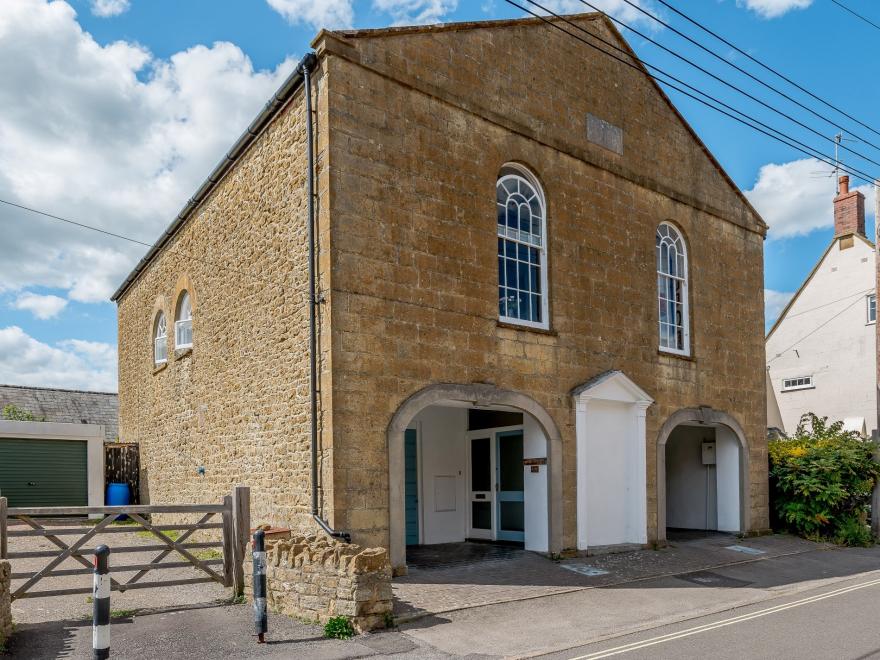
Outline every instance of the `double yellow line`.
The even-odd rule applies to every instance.
[[[880,578],[838,589],[832,591],[734,617],[641,641],[628,644],[581,656],[571,658],[571,660],[591,660],[610,657],[642,649],[680,639],[751,620],[849,593],[874,586],[880,585]]]

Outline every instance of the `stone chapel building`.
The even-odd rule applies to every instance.
[[[766,225],[611,25],[597,13],[567,19],[605,41],[610,57],[536,19],[319,33],[309,54],[114,296],[119,315],[120,437],[141,444],[144,496],[154,503],[215,500],[237,483],[252,486],[252,520],[316,532],[321,524],[362,544],[389,546],[395,569],[405,570],[407,546],[479,539],[523,544],[526,549],[550,553],[647,544],[681,528],[754,532],[768,528],[762,249]]]

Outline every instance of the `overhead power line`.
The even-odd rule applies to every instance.
[[[724,37],[675,7],[666,0],[655,0],[682,18],[726,45],[739,54],[798,89],[820,103],[878,135],[880,135],[880,131],[865,123],[814,93],[778,70],[753,56]]]
[[[149,248],[153,247],[153,244],[103,229],[89,225],[67,218],[0,198],[0,203],[31,213],[42,216],[90,231]],[[272,286],[284,289],[291,288],[289,285],[270,280],[248,272],[239,270],[228,265],[201,257],[173,248],[166,247],[164,250],[174,255],[194,260],[213,267],[220,268],[244,277],[251,278]],[[306,296],[305,292],[296,292]]]
[[[628,5],[718,60],[734,69],[764,87],[789,101],[823,121],[843,131],[876,149],[880,149],[878,145],[852,131],[806,105],[731,61],[695,39],[677,29],[673,26],[631,0],[622,0]],[[620,24],[646,39],[659,46],[657,42],[604,12],[612,20]],[[602,11],[591,3],[581,0],[581,2],[597,11]],[[825,105],[830,105],[824,101]]]
[[[615,23],[630,31],[718,82],[735,91],[824,140],[834,143],[835,139],[812,127],[719,76],[628,24],[602,10],[587,0],[579,0],[582,4],[602,14]],[[841,143],[839,147],[876,166],[880,166],[880,161],[875,160]],[[726,60],[709,49],[701,46],[705,50],[774,91],[772,87]],[[776,92],[791,100],[814,115],[836,127],[841,128],[818,113],[780,92]],[[643,60],[645,65],[660,71],[657,67]],[[876,149],[880,149],[878,146],[859,138]],[[532,4],[547,10],[538,3],[527,0]],[[636,7],[629,0],[623,0]],[[653,17],[652,13],[644,12],[649,16]]]
[[[879,30],[880,30],[880,25],[855,11],[838,0],[830,0],[835,4],[847,12],[864,22]]]
[[[817,332],[860,302],[860,299],[857,299],[845,307],[820,324],[786,348],[778,352],[774,357],[770,358],[767,362],[768,365],[783,355],[797,346],[802,342]]]
[[[625,59],[605,50],[574,33],[570,32],[545,16],[534,11],[513,0],[503,0],[507,3],[541,20],[550,26],[630,68],[646,75],[645,67],[650,68],[664,77],[653,74],[654,78],[668,87],[746,126],[802,153],[843,171],[858,179],[872,184],[876,177],[852,167],[837,163],[831,157],[785,133],[754,118],[659,68],[646,62],[629,51],[625,50],[546,8],[532,0],[525,0],[570,26],[584,33],[593,39],[623,54]],[[695,92],[694,94],[670,82],[670,79]],[[630,60],[640,63],[641,67]]]

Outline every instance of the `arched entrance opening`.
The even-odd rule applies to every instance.
[[[518,544],[528,550],[553,553],[561,548],[561,437],[550,415],[531,397],[485,384],[460,385],[444,384],[427,387],[407,399],[396,412],[387,431],[389,470],[390,555],[394,571],[399,574],[406,570],[407,546],[455,543],[470,539]]]
[[[658,440],[657,458],[658,518],[658,539],[664,540],[675,534],[687,531],[714,531],[735,533],[748,531],[747,503],[748,447],[742,429],[736,420],[726,413],[705,408],[680,410],[670,417],[662,427]]]

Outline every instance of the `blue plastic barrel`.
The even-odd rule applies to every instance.
[[[125,483],[111,483],[107,485],[105,500],[106,506],[122,506],[129,505],[131,501],[131,495],[129,485]],[[117,516],[117,520],[121,520],[128,519],[126,515]]]

